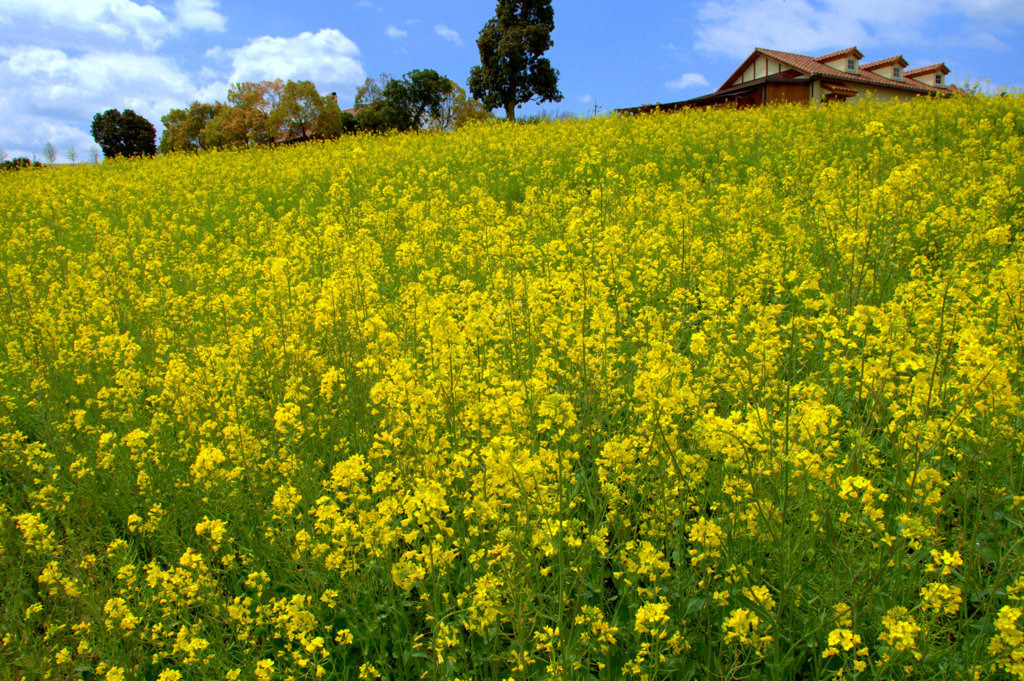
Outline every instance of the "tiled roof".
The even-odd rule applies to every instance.
[[[853,96],[857,94],[857,91],[853,89],[837,83],[822,82],[822,87],[831,92],[847,96]]]
[[[864,55],[859,50],[856,46],[851,46],[851,47],[828,54],[820,57],[814,58],[816,61],[825,62],[849,55],[849,54],[854,53],[857,59],[862,59]]]
[[[950,72],[944,63],[939,63],[904,71],[904,75],[911,77],[933,73],[940,71],[945,74]]]
[[[825,63],[851,54],[861,60],[863,56],[855,46],[817,58],[798,54],[760,48],[756,48],[722,85],[714,92],[691,99],[682,101],[616,110],[623,113],[643,113],[659,109],[665,111],[717,102],[741,101],[741,96],[767,83],[778,82],[808,82],[818,80],[825,91],[844,97],[853,97],[860,91],[852,86],[858,84],[865,86],[925,94],[947,95],[956,90],[955,86],[947,87],[930,85],[910,78],[940,72],[948,75],[949,71],[944,62],[902,72],[905,77],[899,80],[887,78],[872,71],[886,65],[899,63],[903,68],[908,64],[901,54],[866,64],[854,72],[837,69]],[[778,72],[771,74],[761,74],[756,78],[741,83],[736,81],[754,64],[759,57],[767,57],[782,65]]]
[[[759,52],[807,73],[822,75],[842,75],[847,72],[839,70],[827,65],[816,59],[803,55],[772,50],[757,48],[756,52]]]
[[[941,86],[934,86],[930,84],[911,79],[910,77],[905,77],[904,82],[908,82],[930,93],[947,93],[949,92],[948,88]]]
[[[893,64],[899,63],[900,67],[906,67],[908,64],[901,54],[865,64],[862,64],[860,68],[864,70],[872,70]]]
[[[817,59],[804,55],[760,48],[757,48],[719,89],[720,92],[729,88],[731,83],[760,55],[764,55],[804,73],[808,75],[824,77],[855,83],[918,92],[941,92],[946,91],[910,79],[893,80],[863,69],[853,72],[838,70],[822,62],[823,59],[831,59],[845,54],[849,51],[843,51]],[[903,72],[905,76],[920,75],[935,67],[924,67],[925,70],[918,69]]]

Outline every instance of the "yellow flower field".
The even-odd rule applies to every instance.
[[[0,677],[12,679],[639,679],[1024,678],[1024,105],[1013,95],[813,109],[793,107],[473,127],[451,134],[348,138],[328,143],[0,174]]]

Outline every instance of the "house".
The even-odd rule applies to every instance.
[[[945,78],[951,71],[942,63],[907,70],[908,62],[900,55],[862,64],[864,56],[855,46],[818,57],[814,57],[760,48],[756,49],[715,92],[684,101],[622,109],[622,113],[645,113],[656,109],[667,110],[728,104],[739,106],[757,106],[773,103],[813,103],[855,100],[869,96],[877,100],[903,100],[922,95],[942,96],[951,94]]]

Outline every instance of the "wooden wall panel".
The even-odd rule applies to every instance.
[[[808,103],[810,99],[809,85],[805,83],[785,83],[775,82],[766,84],[766,91],[765,95],[766,103]]]

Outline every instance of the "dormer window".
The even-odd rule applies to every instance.
[[[856,59],[852,58],[848,58],[847,63],[847,70],[851,72],[855,72],[857,68]]]
[[[901,71],[901,67],[897,65],[893,67],[893,75],[894,79],[899,80],[900,80],[902,76]]]
[[[940,86],[943,84],[943,80],[942,82],[943,77],[941,73],[936,73],[935,78],[935,85]]]

